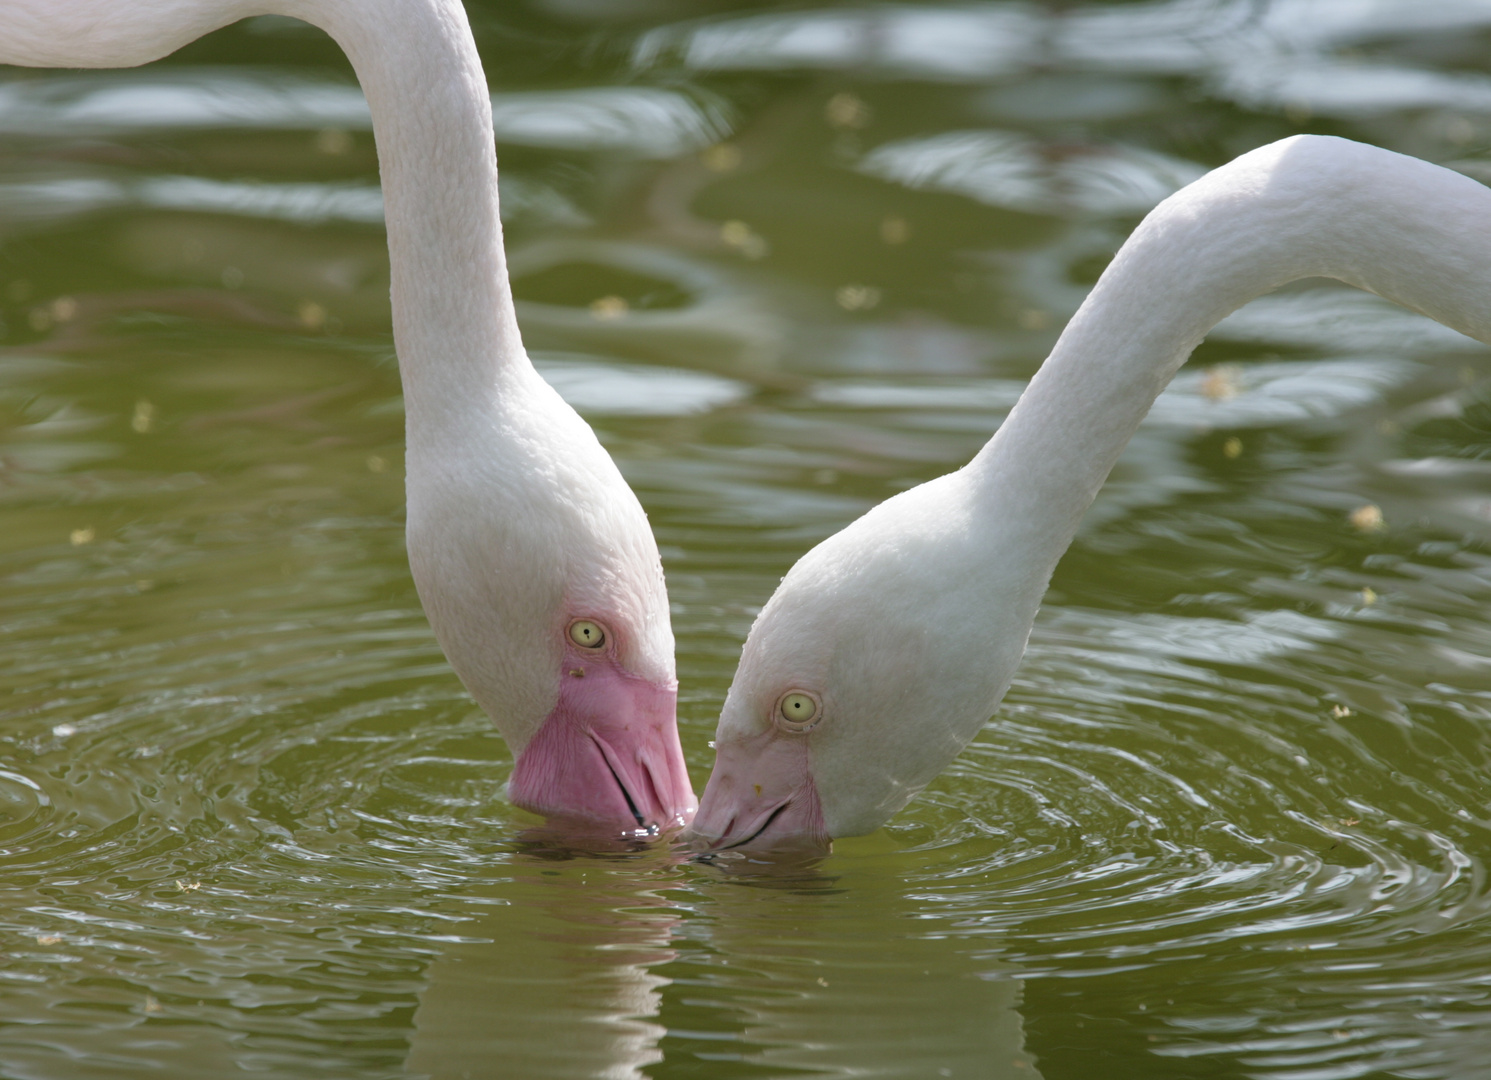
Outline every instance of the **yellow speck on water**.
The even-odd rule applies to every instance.
[[[43,945],[53,945],[61,943],[64,939],[60,936],[43,934],[36,937],[36,943]]]
[[[1050,316],[1048,312],[1035,308],[1027,308],[1020,311],[1018,318],[1018,323],[1022,329],[1034,331],[1046,329],[1050,323]]]
[[[145,998],[144,1009],[145,1013],[156,1014],[163,1011],[163,1007],[155,996],[151,994],[146,994]]]
[[[883,242],[889,245],[898,245],[910,240],[911,230],[909,223],[903,218],[895,216],[885,217],[880,223],[879,234]]]
[[[185,882],[181,880],[176,880],[175,884],[179,891],[184,892],[195,891],[200,889],[200,882]]]
[[[76,317],[79,307],[78,303],[73,297],[67,296],[55,298],[50,306],[50,313],[53,320],[57,323],[65,323]]]
[[[722,239],[733,246],[738,246],[746,242],[751,235],[750,227],[744,222],[739,220],[730,220],[723,223],[720,231]]]
[[[711,171],[719,173],[731,172],[740,166],[742,159],[742,154],[739,148],[729,143],[719,143],[705,149],[701,154],[701,160],[705,167]]]
[[[1235,397],[1239,391],[1238,380],[1239,372],[1236,366],[1224,364],[1210,368],[1203,379],[1200,387],[1202,395],[1212,400],[1225,400]]]
[[[1347,827],[1353,827],[1360,824],[1360,819],[1352,817],[1354,818],[1346,818],[1340,819],[1340,825]]]
[[[1364,605],[1373,605],[1377,599],[1377,595],[1371,587],[1363,587],[1360,593],[1361,601]]]
[[[70,541],[73,546],[81,546],[92,542],[95,538],[95,531],[91,526],[72,530],[70,534]]]
[[[867,126],[872,117],[872,110],[861,98],[850,92],[840,92],[830,97],[825,106],[825,118],[831,126],[843,129],[859,129]]]
[[[615,319],[625,316],[629,311],[629,305],[625,299],[614,295],[597,298],[589,305],[591,316],[599,320],[608,320]]]
[[[311,301],[302,301],[297,308],[297,316],[302,326],[309,330],[317,331],[323,329],[327,320],[327,313],[325,308],[318,303]]]
[[[335,156],[344,154],[350,151],[353,145],[353,136],[345,130],[334,128],[326,128],[317,132],[315,136],[315,147],[321,153]]]
[[[1348,516],[1351,525],[1362,532],[1368,533],[1382,531],[1385,527],[1385,521],[1381,508],[1374,504],[1365,504],[1352,511]]]
[[[1474,124],[1462,115],[1450,119],[1445,125],[1445,136],[1448,141],[1457,146],[1463,146],[1473,141],[1476,136],[1476,130]]]
[[[387,470],[387,461],[382,457],[378,455],[370,455],[366,460],[366,464],[369,471],[376,473],[381,473]]]
[[[1331,716],[1338,719],[1353,716],[1353,711],[1348,707],[1337,704],[1332,707],[1331,712]]]
[[[841,308],[850,311],[871,309],[877,306],[881,299],[881,290],[873,286],[858,284],[848,284],[837,288],[835,295],[836,301]]]
[[[720,234],[723,241],[730,246],[737,249],[748,258],[757,259],[764,257],[770,248],[764,238],[754,232],[747,223],[739,220],[729,220],[722,224]]]
[[[815,980],[818,985],[826,988],[830,985],[823,977],[819,977]]]
[[[153,426],[155,407],[149,400],[141,399],[136,402],[131,422],[131,427],[136,433],[143,434],[150,432]]]
[[[1223,444],[1222,449],[1224,456],[1229,459],[1236,459],[1241,455],[1243,448],[1242,440],[1238,437],[1234,436],[1226,439]]]

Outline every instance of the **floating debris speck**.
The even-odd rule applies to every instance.
[[[747,223],[737,220],[725,221],[721,227],[720,234],[723,241],[749,258],[760,258],[767,254],[768,246],[765,240],[751,229]]]
[[[861,98],[850,92],[840,92],[830,97],[825,106],[825,118],[830,125],[837,128],[856,130],[868,125],[872,117],[872,110]]]
[[[1352,511],[1348,516],[1351,525],[1363,533],[1381,532],[1385,527],[1385,519],[1382,511],[1376,504],[1365,504]]]
[[[299,321],[307,330],[318,331],[324,328],[327,320],[327,311],[321,304],[311,301],[304,301],[298,306],[297,313]]]
[[[626,315],[630,311],[628,302],[622,297],[612,295],[596,299],[589,306],[590,313],[595,318],[601,320],[608,320],[620,318]]]
[[[345,130],[336,128],[327,128],[317,132],[315,136],[315,147],[321,153],[334,156],[338,156],[349,152],[353,145],[353,136]]]
[[[872,309],[880,303],[882,290],[873,286],[858,284],[848,284],[837,288],[835,295],[836,303],[845,310],[851,311]]]
[[[1238,377],[1239,373],[1235,365],[1217,365],[1209,369],[1202,381],[1200,389],[1202,394],[1209,399],[1218,401],[1231,399],[1239,393]]]
[[[889,245],[898,245],[907,242],[911,235],[911,228],[908,222],[903,218],[895,216],[883,218],[879,226],[879,235],[883,242]]]
[[[701,160],[705,167],[711,171],[719,173],[727,173],[733,171],[739,167],[742,161],[742,154],[739,148],[729,143],[719,143],[705,149],[701,154]]]

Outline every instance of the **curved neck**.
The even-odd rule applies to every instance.
[[[1491,342],[1491,190],[1463,176],[1412,158],[1337,138],[1301,136],[1266,146],[1210,173],[1156,207],[1118,252],[1001,428],[966,469],[980,508],[993,516],[1001,536],[1014,540],[998,553],[1022,564],[1008,568],[1037,584],[1040,592],[1115,462],[1162,389],[1213,325],[1247,302],[1298,278],[1332,277],[1410,307],[1479,340]]]
[[[109,0],[7,0],[0,8],[0,62],[43,67],[125,67],[157,59],[217,28],[253,15],[278,14],[306,20],[328,32],[349,57],[370,105],[378,151],[391,262],[393,323],[411,431],[446,431],[446,420],[474,405],[491,403],[503,375],[529,372],[516,323],[503,252],[489,93],[461,0],[152,0],[148,4]]]
[[[350,59],[370,106],[379,161],[390,257],[393,324],[409,426],[438,430],[460,410],[494,402],[500,377],[526,365],[509,285],[498,205],[497,168],[488,88],[461,0],[270,0],[263,5],[318,25],[334,38]]]

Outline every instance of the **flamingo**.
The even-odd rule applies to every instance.
[[[489,90],[460,0],[9,0],[0,10],[0,62],[36,67],[126,67],[147,63],[240,18],[265,14],[297,17],[324,29],[347,54],[370,104],[378,153],[391,262],[393,327],[406,408],[408,555],[418,594],[445,655],[470,693],[495,723],[517,757],[508,792],[518,806],[614,832],[654,833],[687,823],[696,805],[678,740],[673,640],[659,554],[642,508],[588,425],[536,374],[521,343],[503,248]]]
[[[1166,383],[1215,324],[1251,299],[1301,277],[1332,277],[1412,308],[1485,343],[1491,339],[1491,191],[1467,177],[1416,159],[1338,138],[1299,135],[1252,151],[1190,184],[1153,209],[1117,253],[997,433],[965,467],[893,497],[806,553],[788,573],[751,628],[717,726],[717,757],[690,834],[701,847],[829,847],[833,838],[870,833],[901,809],[961,751],[991,716],[1016,672],[1050,576],[1119,455]]]

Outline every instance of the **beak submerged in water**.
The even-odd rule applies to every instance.
[[[700,808],[684,839],[709,852],[737,849],[825,853],[832,847],[816,786],[811,774],[808,742],[800,736],[770,731],[752,738],[721,744]]]
[[[697,805],[686,770],[676,727],[676,685],[660,685],[624,672],[611,657],[572,654],[566,658],[557,704],[533,739],[520,752],[508,789],[513,802],[524,809],[625,836],[651,836],[689,824]]]

